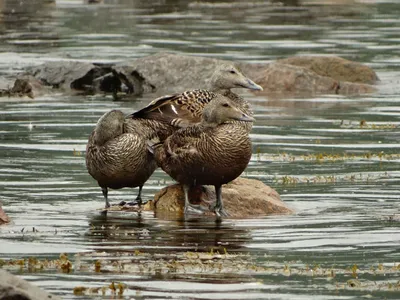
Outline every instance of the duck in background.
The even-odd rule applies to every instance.
[[[185,92],[161,97],[154,100],[146,107],[130,115],[131,119],[147,119],[159,123],[158,127],[160,131],[159,138],[163,140],[178,128],[182,128],[201,121],[202,112],[205,106],[218,95],[223,95],[235,102],[237,106],[247,114],[251,116],[252,114],[249,104],[246,100],[231,91],[232,88],[245,88],[253,90],[262,90],[262,87],[258,85],[244,75],[233,65],[224,63],[217,68],[210,80],[210,90],[202,89],[186,91]],[[247,123],[243,122],[242,125],[249,133],[252,127],[252,123]]]

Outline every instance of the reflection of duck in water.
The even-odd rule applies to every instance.
[[[148,150],[146,140],[151,137],[153,131],[149,128],[143,126],[141,131],[127,131],[124,114],[120,111],[116,110],[112,110],[101,117],[98,121],[95,128],[89,138],[86,150],[86,165],[89,173],[98,183],[102,190],[105,200],[105,208],[111,207],[108,198],[108,188],[117,189],[125,187],[139,187],[139,192],[136,199],[141,205],[141,192],[144,184],[152,174],[157,166],[152,155]],[[128,122],[134,123],[135,119]]]
[[[195,252],[209,252],[213,249],[222,253],[242,248],[244,244],[250,241],[252,236],[250,231],[241,227],[237,227],[228,220],[223,222],[215,222],[215,218],[197,218],[189,219],[176,215],[168,215],[169,219],[160,220],[159,217],[154,218],[153,214],[145,212],[132,218],[130,214],[121,214],[117,212],[110,211],[106,217],[98,214],[92,214],[85,239],[93,245],[93,249],[96,250],[96,244],[100,251],[104,251],[104,246],[109,245],[109,251],[126,251],[139,250],[147,255],[151,253],[170,255],[173,248],[180,252],[184,246],[184,252],[188,251]]]
[[[251,158],[252,150],[251,142],[246,127],[239,123],[231,123],[236,121],[247,122],[254,122],[253,118],[241,110],[241,105],[221,95],[216,95],[212,101],[206,105],[202,115],[202,121],[198,124],[177,131],[161,143],[156,144],[152,147],[158,165],[170,176],[183,185],[185,197],[185,213],[198,212],[197,208],[189,203],[189,188],[198,185],[215,185],[217,200],[214,210],[217,215],[227,215],[223,207],[221,196],[221,186],[235,179],[243,172]]]

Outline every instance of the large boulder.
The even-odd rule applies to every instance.
[[[258,180],[242,178],[239,178],[227,184],[223,185],[222,190],[222,195],[224,206],[230,217],[237,218],[259,217],[274,214],[290,214],[295,212],[290,208],[281,200],[279,195],[275,190]],[[157,193],[152,201],[148,204],[148,208],[153,210],[158,215],[183,213],[184,205],[184,195],[181,185],[175,184],[164,188]],[[211,186],[204,186],[191,190],[190,197],[192,204],[199,204],[206,208],[214,204],[216,199],[214,188]],[[206,214],[213,215],[211,211]]]
[[[50,294],[46,292],[26,281],[18,277],[13,275],[6,271],[0,269],[0,299],[15,300],[43,300],[47,299],[56,300],[61,300],[61,298]]]

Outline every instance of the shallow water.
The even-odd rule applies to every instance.
[[[191,220],[157,218],[151,214],[115,214],[103,219],[96,210],[104,205],[101,191],[85,170],[84,151],[87,138],[99,116],[114,107],[129,112],[148,103],[152,95],[139,98],[134,102],[113,102],[111,96],[65,96],[58,94],[34,99],[0,98],[0,200],[13,222],[0,228],[0,258],[4,260],[32,257],[53,260],[65,251],[76,268],[80,264],[91,266],[64,274],[57,268],[47,267],[38,271],[5,266],[38,285],[67,299],[78,298],[72,294],[75,286],[102,287],[116,280],[127,285],[125,298],[146,299],[357,299],[362,297],[400,299],[398,286],[400,257],[400,223],[391,219],[399,213],[400,150],[398,133],[400,101],[398,82],[400,78],[398,35],[400,25],[397,1],[375,1],[378,3],[332,6],[275,7],[258,1],[234,4],[213,2],[160,1],[143,4],[116,0],[90,6],[79,1],[56,1],[55,5],[32,1],[19,6],[10,0],[2,2],[0,24],[0,76],[10,75],[48,60],[74,60],[109,62],[131,59],[165,50],[228,59],[265,62],[294,55],[338,55],[370,65],[376,70],[381,80],[377,94],[349,97],[328,95],[311,98],[275,100],[240,91],[252,103],[257,120],[252,135],[254,155],[244,176],[258,179],[275,188],[296,214],[244,220],[225,220],[220,224],[211,219]],[[172,180],[158,169],[143,189],[147,199]],[[136,198],[136,190],[124,189],[110,192],[110,201],[115,202]],[[125,271],[114,271],[111,260],[124,263]],[[97,258],[103,262],[102,272],[95,272],[93,266]],[[191,255],[205,255],[202,265]],[[356,276],[361,286],[350,287]]]

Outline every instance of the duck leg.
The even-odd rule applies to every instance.
[[[184,214],[202,214],[204,213],[200,205],[194,205],[190,203],[189,198],[189,194],[190,186],[188,185],[183,185],[183,189],[185,198],[185,203]]]
[[[106,187],[101,187],[103,195],[105,199],[105,207],[106,209],[110,207],[110,204],[108,200],[108,188]]]
[[[136,198],[136,202],[138,203],[139,207],[142,205],[142,200],[141,196],[143,185],[141,185],[140,187],[139,185],[139,190],[138,194]]]
[[[228,217],[229,215],[224,208],[221,195],[222,189],[221,185],[217,185],[215,186],[216,196],[216,203],[214,209],[215,214],[219,217],[223,216],[224,217]]]
[[[138,205],[139,207],[140,208],[142,204],[142,200],[141,196],[143,185],[141,186],[139,186],[139,191],[137,196],[135,200],[136,201],[124,202],[126,201],[122,201],[117,205],[122,206],[126,206],[124,205],[133,206]]]

